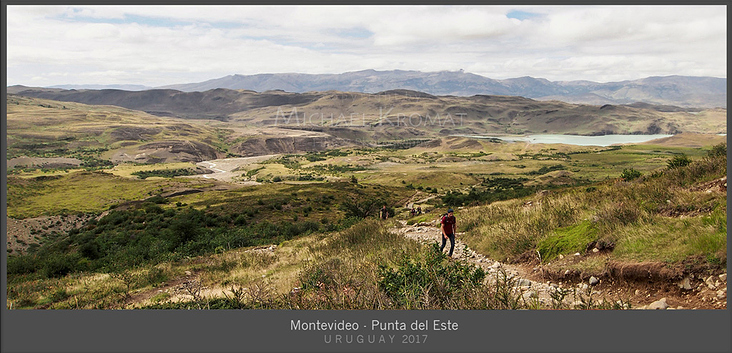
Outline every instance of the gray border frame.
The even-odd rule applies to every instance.
[[[262,311],[195,311],[91,310],[77,311],[7,310],[4,304],[0,312],[2,352],[318,352],[344,351],[419,352],[622,352],[730,352],[730,310],[626,311],[297,311],[282,310]],[[428,334],[427,342],[423,344],[325,344],[324,334],[387,335],[394,335],[397,342],[404,334]],[[458,331],[371,331],[369,324],[374,320],[410,322],[417,320],[450,320],[459,323]],[[337,321],[358,322],[362,328],[356,332],[290,331],[290,321],[299,319],[305,321]],[[1,273],[3,289],[0,298],[7,302],[7,245],[4,239]],[[676,5],[675,1],[646,1],[640,2],[599,2],[592,5]],[[42,0],[31,2],[35,5],[91,5],[100,1],[72,0],[68,2]],[[7,206],[7,165],[3,162],[0,193],[4,214]],[[532,0],[523,0],[521,5],[587,5],[587,1],[560,0],[558,4]],[[461,0],[450,4],[473,5],[516,5],[507,1],[471,1]],[[7,5],[24,5],[28,2],[2,0],[2,27],[7,28]],[[333,4],[327,1],[304,1],[280,0],[277,4]],[[730,11],[729,1],[713,1],[705,0],[693,5],[727,5],[728,22]],[[147,1],[102,1],[106,4],[147,5]],[[7,115],[7,101],[2,99],[3,118],[2,133],[6,137]],[[345,4],[391,5],[392,1],[362,1]],[[2,93],[7,92],[7,66],[3,66]],[[209,4],[235,5],[242,2],[216,0]],[[7,141],[3,137],[0,148],[4,160],[7,152]],[[153,4],[164,5],[181,4],[177,1],[157,0]],[[424,1],[400,0],[401,5],[424,4]],[[7,63],[7,45],[2,45],[3,57]],[[2,221],[1,229],[7,238],[7,223]],[[259,1],[242,4],[263,4]]]

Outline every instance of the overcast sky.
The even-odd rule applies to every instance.
[[[197,82],[233,74],[284,73],[338,73],[368,69],[385,70],[455,71],[459,69],[496,79],[530,76],[556,81],[585,80],[605,82],[673,75],[726,77],[726,6],[324,6],[7,6],[7,85],[49,86],[63,84],[138,84],[150,86]]]

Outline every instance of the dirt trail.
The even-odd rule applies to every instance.
[[[485,255],[475,252],[459,239],[463,233],[459,232],[456,235],[455,247],[453,253],[453,258],[478,266],[484,269],[488,275],[486,281],[495,281],[498,276],[504,273],[515,282],[517,291],[521,292],[526,302],[537,301],[543,305],[548,306],[552,304],[551,293],[561,285],[539,282],[530,280],[522,267],[503,263],[490,259]],[[434,220],[430,222],[416,224],[412,226],[408,226],[405,221],[400,221],[401,227],[391,229],[391,231],[426,245],[441,241],[441,233],[437,221]],[[574,298],[566,297],[564,303],[570,306],[576,304]],[[443,252],[447,253],[450,246],[449,241]]]
[[[495,280],[501,273],[505,273],[515,284],[514,290],[521,295],[527,303],[540,303],[544,307],[553,307],[557,302],[551,296],[560,289],[568,293],[562,300],[563,308],[581,308],[585,306],[588,298],[597,303],[605,302],[610,305],[621,301],[624,307],[629,304],[631,309],[726,309],[726,296],[727,284],[726,273],[702,278],[686,278],[681,283],[665,282],[659,283],[622,281],[605,278],[596,278],[559,281],[555,282],[548,280],[542,276],[541,268],[526,264],[506,264],[492,259],[469,248],[460,238],[464,233],[457,232],[453,258],[481,267],[486,271],[488,283]],[[423,244],[441,243],[441,233],[436,219],[432,221],[408,226],[405,221],[400,221],[400,226],[390,229],[394,233],[399,234]],[[444,252],[449,251],[449,242]]]
[[[432,195],[425,193],[421,191],[416,191],[413,195],[400,201],[395,204],[400,205],[405,205],[409,208],[418,205],[423,204],[437,197],[437,195]]]

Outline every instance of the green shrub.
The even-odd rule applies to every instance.
[[[58,302],[63,300],[69,297],[70,296],[68,292],[67,292],[65,288],[58,288],[50,295],[49,299],[54,302]]]
[[[149,177],[163,177],[170,178],[178,176],[183,176],[196,175],[196,171],[192,169],[188,168],[182,168],[180,169],[164,169],[160,170],[140,171],[135,172],[131,173],[141,179],[145,179]]]
[[[546,174],[552,171],[558,170],[562,170],[566,169],[564,165],[560,164],[556,164],[548,167],[546,166],[542,166],[539,170],[535,171],[528,172],[527,175],[541,175]]]
[[[630,181],[638,178],[643,174],[633,168],[629,168],[631,169],[624,169],[620,176],[620,178],[621,178],[626,181]]]
[[[381,278],[378,282],[378,287],[393,300],[397,307],[406,309],[429,308],[447,308],[459,292],[469,288],[480,286],[486,274],[481,267],[473,267],[463,263],[449,260],[439,249],[435,242],[432,249],[422,258],[415,259],[405,256],[400,260],[396,268],[392,269],[383,264],[379,264],[379,274]],[[426,294],[430,296],[427,304],[423,299]]]
[[[712,148],[707,154],[708,157],[716,157],[725,156],[726,158],[727,152],[727,144],[725,143],[721,143],[719,144],[712,147]]]
[[[691,163],[691,159],[689,159],[685,154],[681,154],[679,155],[675,155],[672,159],[667,162],[667,165],[669,169],[674,169],[683,167],[687,166]]]
[[[46,258],[43,265],[42,272],[44,276],[49,278],[56,277],[62,277],[71,272],[76,270],[76,265],[80,259],[79,255],[75,253],[69,254],[64,254],[56,253],[58,254],[53,254]]]
[[[386,203],[383,199],[371,197],[364,198],[356,197],[351,198],[346,198],[341,202],[340,207],[345,213],[347,217],[365,218],[373,216],[378,216],[380,208]],[[389,209],[389,216],[394,216],[393,209]]]
[[[237,226],[243,226],[247,225],[247,220],[248,216],[245,214],[239,214],[234,220],[234,224]]]
[[[8,256],[7,261],[7,272],[9,275],[14,274],[33,273],[38,267],[38,257],[33,255],[25,255],[21,256]]]

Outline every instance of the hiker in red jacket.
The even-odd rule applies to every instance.
[[[449,255],[451,258],[453,253],[455,243],[456,223],[456,219],[453,214],[453,209],[449,209],[447,214],[442,217],[441,220],[442,244],[440,251],[444,251],[448,237],[451,245]]]

